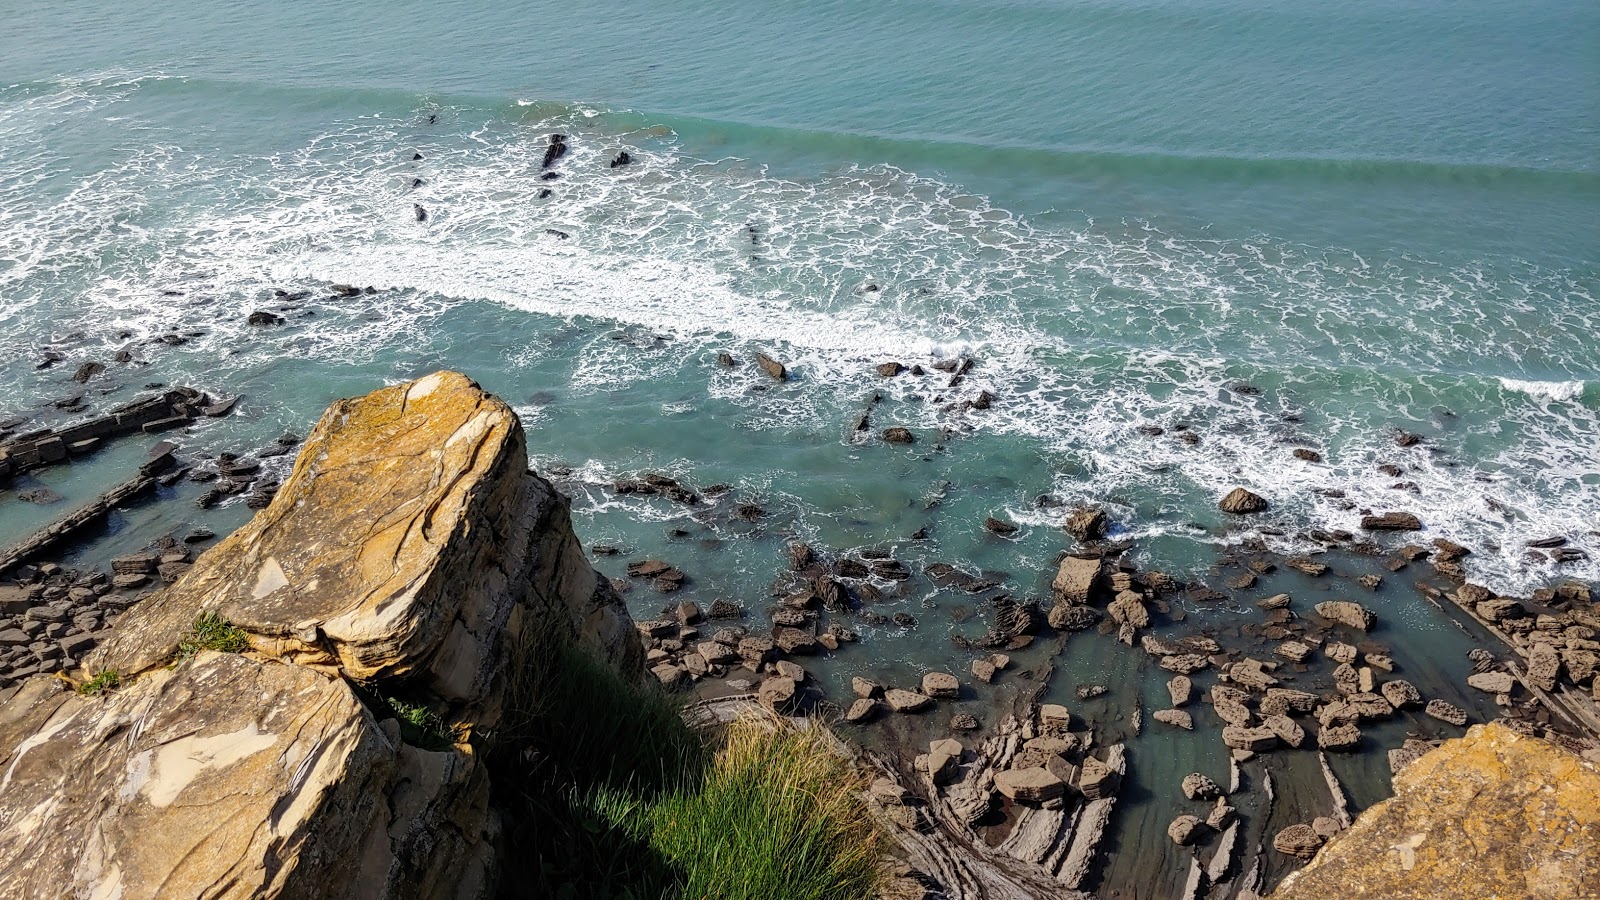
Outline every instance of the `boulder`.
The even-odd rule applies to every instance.
[[[1403,709],[1422,705],[1422,699],[1419,691],[1411,684],[1405,680],[1395,679],[1381,685],[1380,692],[1388,703],[1396,709]]]
[[[1274,836],[1273,847],[1280,853],[1304,860],[1311,859],[1325,841],[1310,824],[1301,823],[1289,826],[1281,830]]]
[[[1233,514],[1251,514],[1266,511],[1269,507],[1268,502],[1263,498],[1241,487],[1236,487],[1225,496],[1219,503],[1219,507],[1222,511]]]
[[[793,702],[799,690],[799,684],[792,678],[779,675],[764,679],[758,690],[758,698],[763,705],[780,712],[787,711]]]
[[[1453,704],[1440,699],[1429,700],[1425,707],[1424,712],[1431,717],[1458,726],[1466,726],[1468,719],[1466,712]]]
[[[1057,775],[1042,766],[1022,769],[1010,769],[994,773],[994,785],[999,792],[1011,800],[1027,803],[1043,803],[1061,796],[1064,792],[1066,785]]]
[[[1093,607],[1071,603],[1062,602],[1054,605],[1047,614],[1046,618],[1049,625],[1057,631],[1067,632],[1085,630],[1094,626],[1100,619],[1100,614]]]
[[[1186,711],[1179,709],[1162,709],[1152,712],[1152,718],[1158,722],[1187,730],[1193,730],[1194,726],[1191,715]]]
[[[874,698],[882,696],[884,692],[884,685],[872,680],[858,676],[853,678],[851,683],[853,693],[860,698]]]
[[[1167,682],[1170,699],[1174,707],[1186,706],[1192,698],[1193,687],[1191,679],[1185,675],[1176,675]]]
[[[1126,625],[1136,629],[1150,627],[1151,619],[1140,595],[1131,591],[1123,591],[1107,606],[1107,611],[1111,618],[1119,624]]]
[[[1213,780],[1201,773],[1190,773],[1183,778],[1181,785],[1182,792],[1190,800],[1211,800],[1222,796],[1222,790]]]
[[[1107,799],[1115,796],[1120,785],[1120,774],[1105,762],[1094,757],[1086,757],[1079,771],[1078,789],[1088,800]]]
[[[890,689],[885,694],[885,700],[894,711],[902,713],[913,713],[923,711],[933,704],[933,699],[923,694],[901,689]]]
[[[858,698],[851,705],[845,714],[845,720],[853,724],[857,724],[868,721],[876,716],[880,708],[880,704],[876,700],[865,698]]]
[[[1467,677],[1467,685],[1482,691],[1493,694],[1508,694],[1515,688],[1516,682],[1513,676],[1503,671],[1492,671],[1473,674]]]
[[[1361,734],[1357,725],[1349,723],[1323,725],[1319,730],[1317,742],[1320,749],[1329,750],[1349,750],[1355,748],[1360,742]]]
[[[1271,897],[1282,900],[1353,896],[1389,898],[1480,897],[1593,897],[1600,882],[1600,856],[1587,850],[1600,845],[1600,767],[1542,740],[1496,725],[1473,727],[1464,738],[1450,740],[1406,765],[1393,779],[1394,795],[1364,810],[1351,827],[1331,839],[1305,868],[1287,876]]]
[[[899,444],[912,444],[915,440],[915,434],[908,429],[903,427],[892,427],[883,431],[881,436],[884,443]]]
[[[921,683],[923,694],[934,699],[957,699],[960,692],[959,682],[954,675],[942,672],[928,672],[923,677]]]
[[[1194,842],[1203,827],[1201,820],[1196,816],[1184,814],[1177,817],[1170,823],[1167,833],[1171,840],[1179,846],[1186,846]]]
[[[759,367],[769,376],[779,381],[788,381],[789,373],[785,365],[773,358],[759,351],[756,355],[756,361]]]
[[[1352,601],[1325,601],[1315,605],[1316,613],[1323,618],[1364,632],[1370,630],[1376,621],[1376,614],[1365,607]]]
[[[1396,531],[1416,531],[1421,530],[1422,524],[1416,515],[1408,512],[1390,512],[1379,515],[1370,515],[1362,517],[1360,524],[1363,529],[1367,530]]]
[[[1290,718],[1284,715],[1272,715],[1263,717],[1263,726],[1271,730],[1287,747],[1298,748],[1302,746],[1306,736],[1304,730]]]
[[[1096,507],[1084,507],[1076,510],[1069,516],[1063,526],[1064,530],[1082,542],[1094,541],[1104,537],[1107,529],[1107,517],[1105,511]]]
[[[1276,748],[1279,742],[1277,735],[1270,729],[1264,726],[1246,728],[1230,725],[1223,728],[1222,738],[1225,745],[1231,749],[1261,752]]]
[[[1526,677],[1530,685],[1546,692],[1553,691],[1560,677],[1562,664],[1560,655],[1552,643],[1534,643],[1528,651]]]
[[[973,675],[978,681],[985,683],[991,683],[997,671],[993,662],[988,658],[973,659],[970,669]]]
[[[1088,602],[1101,576],[1103,561],[1098,558],[1086,559],[1067,555],[1060,562],[1052,586],[1058,601],[1066,603],[1083,604]]]

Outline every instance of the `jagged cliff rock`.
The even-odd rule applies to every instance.
[[[642,669],[642,650],[624,605],[587,562],[569,523],[567,504],[548,483],[527,472],[523,432],[512,410],[459,374],[440,373],[331,406],[309,438],[292,473],[268,509],[201,558],[178,582],[129,611],[112,638],[86,658],[81,677],[116,671],[123,687],[99,696],[81,696],[62,678],[27,681],[0,711],[0,897],[347,897],[474,898],[492,890],[495,824],[486,771],[471,740],[497,723],[509,669],[534,628],[577,636],[595,656],[634,676]],[[454,731],[454,746],[432,750],[409,745],[377,697],[394,695],[426,706]],[[171,665],[181,641],[202,613],[214,613],[244,631],[252,650],[242,655],[204,652]]]
[[[1305,868],[1287,877],[1272,896],[1273,900],[1308,900],[1334,897],[1346,900],[1459,897],[1510,898],[1600,897],[1600,768],[1546,742],[1495,724],[1472,727],[1464,738],[1449,741],[1410,764],[1394,779],[1395,796],[1363,811],[1351,828],[1332,839]]]

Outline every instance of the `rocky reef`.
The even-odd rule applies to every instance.
[[[523,431],[513,410],[458,373],[439,373],[334,405],[325,413],[268,509],[201,557],[175,583],[136,604],[69,677],[36,676],[17,687],[0,711],[0,895],[11,897],[484,897],[494,891],[497,823],[479,739],[496,729],[517,660],[535,631],[557,631],[579,641],[593,657],[631,675],[642,671],[642,651],[627,609],[587,561],[569,522],[567,503],[547,482],[528,471]]]
[[[1273,900],[1307,900],[1330,897],[1399,899],[1450,896],[1497,897],[1600,897],[1600,767],[1542,740],[1493,723],[1474,727],[1463,738],[1451,740],[1410,763],[1394,779],[1395,795],[1361,813],[1351,828],[1334,837],[1305,868],[1288,876],[1272,896]]]

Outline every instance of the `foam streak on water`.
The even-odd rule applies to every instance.
[[[706,399],[734,404],[750,428],[836,433],[848,410],[876,390],[897,422],[968,433],[954,452],[973,453],[976,474],[989,441],[1022,441],[1051,457],[1064,498],[1112,503],[1133,534],[1161,534],[1213,519],[1215,499],[1239,483],[1268,496],[1283,522],[1352,529],[1363,510],[1412,509],[1438,534],[1481,548],[1470,560],[1477,576],[1506,589],[1527,590],[1555,574],[1600,578],[1597,564],[1530,565],[1522,542],[1559,533],[1600,561],[1600,415],[1591,390],[1600,309],[1592,273],[1554,271],[1509,258],[1450,265],[1399,255],[1382,259],[1252,235],[1217,238],[1138,220],[1040,227],[954,185],[891,167],[842,166],[807,179],[774,176],[753,162],[691,158],[669,130],[603,111],[546,106],[433,107],[444,123],[427,131],[411,109],[328,123],[316,136],[261,156],[211,153],[127,111],[143,87],[137,78],[6,88],[0,104],[0,350],[19,359],[48,334],[80,330],[109,350],[114,329],[153,339],[202,308],[219,323],[188,350],[214,360],[217,376],[272,367],[281,355],[379,369],[432,347],[428,331],[459,305],[489,303],[526,313],[527,332],[491,336],[509,366],[562,344],[572,361],[567,389],[604,423],[607,393],[619,385],[669,379],[685,385],[675,415]],[[375,286],[383,292],[323,309],[288,347],[251,340],[241,321],[277,288],[318,290],[336,282]],[[51,148],[59,133],[91,119],[128,139],[115,164],[85,168]],[[927,379],[878,380],[870,366],[888,359],[924,362],[965,353],[981,362],[959,391]],[[745,356],[762,349],[788,362],[806,388],[775,400],[748,369],[718,370],[709,359],[720,348]],[[573,135],[561,181],[538,180],[545,133]],[[986,414],[947,408],[983,388],[1000,398]],[[1426,445],[1402,449],[1391,438],[1396,425],[1427,434]],[[1020,520],[1049,521],[1017,496],[1003,498]],[[1316,447],[1328,463],[1294,460],[1292,446]],[[625,147],[635,163],[612,171],[605,162]],[[1194,447],[1172,439],[1180,425],[1201,435]],[[1377,471],[1386,462],[1406,469],[1399,479]],[[597,461],[620,472],[629,460]]]

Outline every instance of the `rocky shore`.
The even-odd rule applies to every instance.
[[[1467,549],[1447,541],[1384,541],[1422,526],[1405,510],[1369,511],[1361,533],[1308,533],[1326,552],[1283,557],[1254,537],[1237,542],[1203,581],[1141,569],[1101,508],[1062,510],[1062,554],[1045,578],[1049,596],[1013,599],[995,578],[960,561],[908,562],[890,549],[841,551],[794,540],[774,562],[772,597],[699,602],[693,575],[668,559],[579,544],[556,484],[531,473],[516,414],[460,376],[442,373],[335,405],[316,427],[281,485],[260,464],[292,449],[187,460],[159,443],[130,486],[185,479],[226,495],[261,495],[254,520],[196,558],[210,534],[163,535],[101,572],[70,569],[49,557],[136,489],[121,486],[7,554],[0,587],[0,755],[11,774],[0,788],[0,860],[49,860],[0,875],[9,895],[204,893],[226,883],[274,895],[345,896],[359,884],[381,896],[482,897],[493,889],[497,840],[490,786],[473,738],[496,729],[520,633],[555,623],[615,669],[732,709],[745,705],[831,721],[876,779],[866,799],[897,846],[895,891],[954,897],[1116,896],[1120,848],[1109,837],[1129,795],[1141,734],[1213,734],[1227,779],[1189,771],[1165,787],[1180,809],[1160,840],[1188,869],[1183,897],[1210,897],[1317,896],[1318,871],[1344,871],[1399,827],[1388,820],[1460,770],[1450,754],[1513,754],[1527,771],[1589,779],[1600,756],[1600,611],[1587,585],[1568,581],[1525,597],[1506,597],[1462,578]],[[905,675],[879,670],[863,627],[919,625],[913,613],[876,608],[914,583],[970,595],[984,612],[985,633],[955,640],[964,667]],[[1431,602],[1496,643],[1473,650],[1465,686],[1499,712],[1462,741],[1444,740],[1484,717],[1455,693],[1438,697],[1430,661],[1402,656],[1372,633],[1411,599]],[[1060,656],[1087,640],[1112,645],[1152,686],[1159,703],[1137,703],[1114,721],[1097,712],[1113,683],[1052,684]],[[758,523],[767,510],[724,487],[648,471],[612,483],[610,490]],[[94,421],[97,441],[179,417],[229,412],[196,392],[169,392]],[[1385,756],[1398,796],[1362,814],[1336,771],[1341,754]],[[7,474],[65,458],[82,435],[69,424],[0,443]],[[444,748],[422,749],[377,696],[426,710],[445,732]],[[238,630],[244,653],[189,652],[207,615]],[[1418,598],[1379,594],[1384,575],[1341,573],[1340,559],[1365,557],[1417,585]],[[1329,600],[1261,590],[1284,575],[1345,585]],[[810,661],[827,657],[855,670],[849,696],[830,691]],[[1218,500],[1221,511],[1244,522],[1269,506],[1243,487]],[[194,841],[141,841],[150,832],[205,835],[208,863],[196,864]],[[660,614],[633,622],[621,597],[657,596]],[[969,360],[929,365],[954,390],[972,367]],[[783,362],[761,355],[750,363],[775,380],[790,377]],[[1553,865],[1558,876],[1591,885],[1594,870]],[[992,515],[982,527],[1003,540],[1018,526]],[[1559,808],[1544,822],[1573,820],[1592,830],[1582,810]],[[895,425],[876,438],[893,445],[917,436]],[[1517,801],[1510,787],[1484,800],[1498,810]],[[1443,816],[1427,840],[1448,845]],[[879,366],[886,379],[923,367]],[[979,391],[966,408],[983,409],[995,399]],[[327,859],[359,861],[333,873]]]

